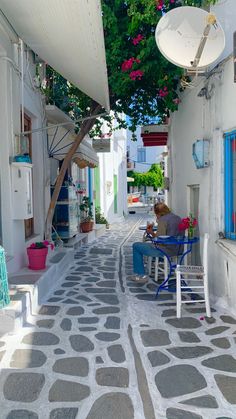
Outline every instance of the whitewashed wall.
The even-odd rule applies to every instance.
[[[189,185],[200,185],[199,210],[199,223],[201,238],[205,232],[210,232],[209,259],[209,267],[211,298],[215,299],[234,310],[236,306],[236,242],[225,240],[218,240],[218,233],[224,230],[224,165],[223,156],[224,144],[223,133],[236,128],[235,110],[236,106],[236,85],[233,81],[233,60],[231,56],[216,68],[216,72],[207,79],[205,77],[199,78],[197,87],[193,89],[187,89],[183,95],[179,110],[172,115],[169,139],[169,163],[168,168],[170,180],[170,204],[176,213],[185,217],[189,209]],[[219,14],[220,21],[225,28],[230,28],[230,35],[227,39],[226,51],[232,52],[232,34],[236,29],[236,2],[228,0],[220,6],[214,8],[216,14]],[[196,169],[192,157],[192,144],[198,139],[210,139],[210,167],[202,169]],[[211,98],[197,97],[202,87],[208,87]]]
[[[11,167],[9,161],[17,152],[17,144],[18,140],[17,136],[20,132],[20,112],[21,108],[19,47],[17,43],[17,39],[5,21],[0,18],[0,124],[1,130],[0,153],[1,202],[2,229],[3,245],[7,253],[8,265],[8,271],[13,272],[19,269],[26,264],[26,248],[28,243],[25,241],[24,220],[13,220],[12,211],[12,194]],[[48,172],[44,165],[43,157],[43,152],[46,142],[45,134],[35,132],[32,136],[33,161],[34,203],[35,233],[42,237],[43,231],[45,212],[45,198],[44,187]],[[43,123],[43,110],[40,92],[33,86],[33,79],[34,73],[30,74],[34,67],[32,61],[32,55],[28,52],[24,52],[24,71],[25,75],[24,88],[24,107],[26,112],[32,119],[32,129],[41,127]]]
[[[127,178],[126,159],[126,130],[121,129],[113,132],[110,142],[111,142],[111,148],[109,153],[98,153],[99,159],[100,185],[100,197],[101,211],[109,223],[122,219],[125,214],[127,214],[127,183],[126,176]],[[117,195],[117,213],[114,212],[114,175],[117,175],[118,188]],[[106,128],[104,125],[104,132],[106,132]]]

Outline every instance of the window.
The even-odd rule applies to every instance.
[[[225,237],[231,239],[236,240],[236,131],[231,131],[233,132],[225,134],[225,175],[224,179],[225,183]]]
[[[138,150],[137,160],[139,163],[146,162],[146,149],[143,147],[139,147]]]

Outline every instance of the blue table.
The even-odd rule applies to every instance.
[[[172,274],[176,267],[176,264],[171,260],[171,256],[170,256],[161,248],[157,246],[161,245],[178,245],[180,250],[183,245],[188,245],[187,246],[183,253],[178,254],[175,256],[179,256],[178,264],[182,264],[186,255],[192,251],[192,245],[200,240],[198,237],[188,238],[190,237],[175,236],[171,236],[163,238],[159,237],[151,238],[153,237],[149,236],[151,241],[155,245],[159,252],[163,253],[163,258],[166,257],[169,265],[169,271],[168,276],[164,280],[157,288],[156,295],[156,299],[161,290],[167,290],[171,292],[175,292],[176,291],[175,287],[169,285],[168,282]]]

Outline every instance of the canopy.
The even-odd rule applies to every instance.
[[[61,128],[57,128],[53,127],[48,129],[48,154],[50,158],[54,158],[58,160],[63,160],[69,150],[75,139],[76,135],[72,129],[72,131]],[[91,145],[87,142],[85,138],[78,148],[76,152],[73,157],[73,160],[82,168],[87,166],[94,167],[98,165],[99,161],[98,157]]]
[[[87,95],[100,104],[109,111],[109,96],[102,19],[102,14],[100,0],[0,0],[0,9],[23,41],[47,63]]]
[[[76,135],[74,131],[75,126],[71,118],[58,108],[53,105],[46,105],[46,114],[48,121],[47,140],[48,156],[57,160],[61,160],[64,159],[75,139]],[[98,157],[92,146],[89,143],[89,137],[90,136],[86,135],[73,157],[73,160],[82,168],[87,166],[94,167],[98,165],[99,161]],[[66,123],[65,127],[56,125],[54,124]]]

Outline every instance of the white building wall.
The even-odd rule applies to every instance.
[[[126,148],[126,130],[122,129],[113,132],[110,141],[111,144],[109,153],[98,153],[99,159],[100,187],[100,199],[101,211],[109,223],[122,219],[125,214],[127,214],[127,187]],[[117,175],[117,213],[115,213],[114,202],[114,175]],[[106,128],[104,125],[104,132],[106,132]]]
[[[1,132],[0,151],[1,206],[2,230],[3,246],[7,252],[8,266],[8,272],[13,272],[19,269],[26,264],[26,248],[29,243],[25,242],[24,220],[13,220],[12,207],[12,191],[11,168],[10,162],[18,152],[20,126],[21,99],[20,84],[21,77],[18,40],[5,21],[0,18],[0,121]],[[33,160],[34,206],[35,228],[35,233],[42,237],[44,224],[45,210],[45,198],[44,189],[46,173],[43,158],[43,152],[46,142],[46,137],[40,133],[32,135]],[[41,98],[40,92],[34,88],[32,77],[29,73],[34,67],[31,58],[30,53],[25,51],[24,54],[24,107],[26,112],[32,119],[32,129],[41,127],[43,123],[43,118]]]
[[[223,302],[234,311],[236,304],[236,281],[235,277],[236,267],[236,242],[225,240],[218,240],[218,233],[224,230],[224,145],[223,133],[236,128],[235,112],[236,102],[236,85],[233,81],[233,61],[232,56],[218,67],[216,72],[208,78],[199,77],[199,85],[194,89],[186,89],[183,95],[179,110],[172,115],[169,139],[169,161],[170,193],[170,204],[174,211],[181,216],[186,216],[189,211],[189,185],[200,185],[199,208],[199,224],[201,238],[205,232],[210,232],[209,257],[209,274],[211,297]],[[198,139],[210,139],[210,164],[208,168],[196,169],[192,156],[192,144]],[[231,33],[236,30],[236,3],[229,0],[214,8],[216,14],[223,10],[224,12],[219,18],[224,28],[231,27]],[[202,87],[207,87],[211,97],[197,97]],[[232,52],[232,37],[230,37],[225,50]]]

